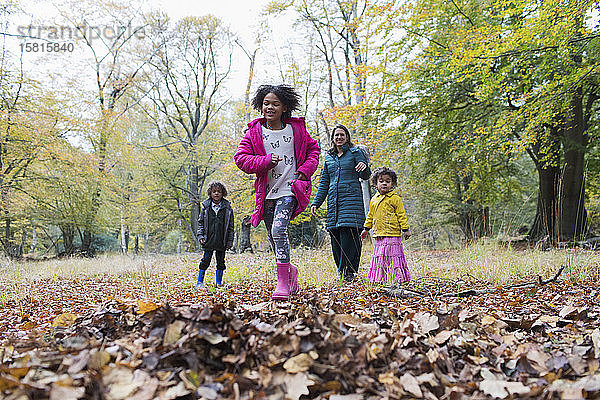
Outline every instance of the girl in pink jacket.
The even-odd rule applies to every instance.
[[[252,101],[252,107],[262,112],[263,117],[251,121],[234,157],[236,165],[244,172],[256,174],[255,185],[256,204],[250,221],[255,228],[264,219],[270,243],[275,254],[277,266],[277,285],[271,298],[278,300],[287,300],[290,294],[298,291],[298,269],[290,263],[290,247],[287,229],[290,221],[308,206],[312,189],[311,178],[318,166],[320,151],[318,144],[307,132],[304,119],[291,117],[291,113],[299,108],[299,97],[294,88],[286,85],[264,85],[259,87]]]

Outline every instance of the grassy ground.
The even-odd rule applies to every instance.
[[[105,255],[91,259],[72,258],[35,262],[19,262],[3,260],[0,266],[0,305],[27,297],[30,291],[35,291],[35,281],[56,282],[63,280],[88,280],[109,281],[120,287],[119,291],[121,296],[142,297],[156,301],[163,301],[184,290],[194,289],[201,254],[190,253],[181,255],[147,255],[139,256]],[[493,244],[482,244],[455,251],[406,251],[406,257],[415,286],[425,280],[437,279],[463,281],[479,281],[488,285],[498,286],[538,276],[543,278],[552,277],[561,265],[566,267],[560,278],[571,281],[587,281],[597,279],[600,274],[600,253],[578,250],[515,250]],[[268,251],[254,254],[226,254],[226,269],[224,281],[229,284],[265,282],[274,283],[275,277],[272,256]],[[300,270],[300,285],[321,287],[340,284],[329,249],[315,250],[295,249],[291,258]],[[366,245],[363,253],[359,278],[365,285],[366,290],[373,289],[366,280],[371,250],[370,246]],[[214,259],[206,277],[208,290],[214,289]]]

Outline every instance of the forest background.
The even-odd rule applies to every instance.
[[[14,19],[24,13],[18,1],[4,1],[0,10],[3,29],[0,71],[0,238],[4,254],[11,258],[119,252],[181,252],[198,250],[195,235],[198,209],[210,181],[221,180],[227,185],[237,224],[253,210],[253,177],[237,170],[232,159],[247,122],[258,115],[248,103],[259,84],[284,82],[298,88],[309,131],[319,140],[323,153],[329,147],[328,134],[337,122],[350,127],[355,143],[368,147],[373,167],[387,165],[399,172],[399,180],[414,235],[413,247],[454,247],[486,237],[505,238],[520,235],[545,246],[584,240],[596,233],[600,222],[600,149],[598,145],[599,55],[598,3],[594,1],[462,0],[385,1],[331,0],[271,1],[252,21],[254,41],[241,40],[235,28],[214,16],[200,14],[173,21],[164,12],[148,9],[143,2],[87,1],[56,2],[59,17],[17,26]],[[318,219],[304,212],[291,227],[295,244],[316,245],[323,239],[324,206]],[[274,24],[284,18],[291,22],[283,36],[284,45],[273,47]],[[246,70],[244,84],[232,91],[233,69]],[[253,243],[265,247],[263,227],[253,230]],[[23,60],[35,53],[38,67],[26,69]],[[63,65],[40,77],[40,70],[59,61]],[[241,51],[243,64],[233,55]]]

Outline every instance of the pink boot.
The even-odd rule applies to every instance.
[[[290,265],[290,294],[294,294],[298,292],[299,288],[298,281],[298,269],[294,266],[292,264],[288,264]]]
[[[277,263],[277,285],[273,294],[272,295],[272,300],[288,300],[290,293],[290,264],[288,263],[283,264]]]

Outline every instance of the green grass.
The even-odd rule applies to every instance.
[[[597,274],[600,269],[600,253],[574,249],[562,250],[557,249],[544,251],[534,249],[518,250],[492,243],[471,246],[444,256],[433,253],[419,253],[413,254],[412,266],[413,278],[434,276],[457,279],[465,276],[497,285],[501,285],[516,280],[533,276],[552,277],[562,265],[566,267],[560,278],[572,281],[584,281]]]

